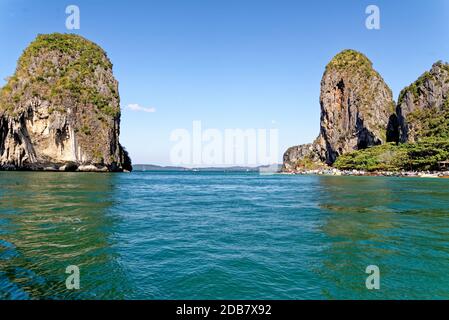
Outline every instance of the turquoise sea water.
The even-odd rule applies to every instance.
[[[6,299],[281,299],[382,299],[449,298],[449,180],[369,177],[261,176],[255,173],[145,172],[123,174],[0,172],[0,298]],[[367,291],[365,267],[377,264],[381,273],[381,290]],[[81,289],[76,291],[66,290],[67,265],[78,265],[81,273]]]

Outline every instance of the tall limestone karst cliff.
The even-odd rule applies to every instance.
[[[394,104],[391,91],[382,78],[373,68],[370,60],[362,54],[353,50],[345,50],[335,56],[326,67],[321,83],[320,104],[321,108],[320,133],[314,144],[290,148],[284,155],[283,171],[292,171],[297,167],[306,169],[325,165],[332,165],[340,155],[387,142],[387,129],[391,116],[394,112]]]
[[[444,136],[449,139],[449,132],[448,128],[449,118],[449,64],[439,61],[433,65],[430,71],[427,71],[413,83],[401,91],[398,101],[398,105],[396,110],[397,118],[397,140],[403,143],[408,142],[416,142],[423,138],[431,136]]]
[[[390,117],[394,110],[392,92],[378,72],[373,69],[371,61],[364,55],[353,50],[345,50],[334,57],[326,67],[321,83],[320,103],[321,107],[321,128],[320,134],[322,138],[324,152],[320,155],[329,164],[333,164],[338,156],[355,150],[364,149],[368,147],[381,144],[386,142],[386,131]]]
[[[117,82],[112,73],[112,65],[104,51],[97,45],[77,35],[62,34],[38,35],[20,58],[14,75],[10,77],[0,93],[0,168],[5,169],[33,170],[123,171],[132,169],[130,160],[126,152],[119,142],[120,124],[120,105]]]

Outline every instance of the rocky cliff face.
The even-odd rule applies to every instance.
[[[320,99],[321,111],[321,124],[320,135],[324,144],[320,147],[325,152],[320,155],[330,166],[338,156],[349,152],[381,144],[386,142],[386,134],[390,116],[394,111],[394,104],[391,91],[382,78],[373,68],[371,62],[362,54],[352,50],[346,50],[335,56],[327,66],[322,79]]]
[[[323,164],[332,165],[339,155],[345,154],[354,151],[387,142],[387,128],[390,122],[390,118],[394,111],[394,104],[391,91],[382,78],[373,68],[371,61],[362,54],[352,50],[345,50],[334,57],[326,67],[321,83],[320,103],[321,107],[320,134],[313,144],[290,148],[284,155],[284,171],[292,171],[297,164],[302,164],[304,159],[311,159],[318,167]]]
[[[445,122],[449,107],[449,64],[438,62],[432,66],[431,70],[426,72],[417,80],[409,86],[402,90],[400,94],[396,111],[397,117],[397,139],[401,142],[416,142],[421,138],[427,136],[437,136],[443,134],[447,129],[447,122]],[[432,123],[428,120],[433,119]]]
[[[120,104],[118,92],[118,83],[113,76],[111,63],[102,49],[95,44],[79,36],[74,35],[53,34],[39,36],[24,52],[20,59],[15,73],[1,90],[0,95],[0,168],[5,169],[34,170],[120,171],[132,169],[129,157],[119,142],[120,124]]]
[[[291,172],[299,170],[310,170],[325,167],[325,164],[320,160],[319,152],[316,148],[319,144],[315,142],[315,143],[306,144],[292,147],[287,150],[284,154],[283,159],[283,164],[282,171],[287,172]]]

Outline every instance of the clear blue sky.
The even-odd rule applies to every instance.
[[[205,128],[278,128],[280,136],[280,156],[287,147],[312,141],[319,132],[319,99],[320,81],[325,65],[338,52],[347,48],[359,50],[367,55],[392,89],[396,98],[401,89],[414,80],[437,60],[449,60],[449,0],[414,1],[395,0],[381,1],[344,0],[340,1],[228,0],[90,1],[40,1],[0,0],[0,75],[1,81],[13,73],[18,58],[25,47],[40,33],[65,32],[66,5],[77,4],[81,11],[81,29],[75,32],[101,45],[107,52],[114,65],[115,76],[119,80],[122,110],[121,142],[130,152],[134,163],[169,164],[170,132],[177,128],[191,128],[193,120],[201,120]],[[365,28],[365,8],[370,4],[378,5],[381,11],[381,30],[369,30]],[[128,104],[138,104],[144,107],[156,108],[156,112],[135,111],[125,108]]]

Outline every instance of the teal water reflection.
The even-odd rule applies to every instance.
[[[30,299],[41,298],[51,299],[66,298],[125,298],[127,287],[117,260],[112,234],[118,219],[110,214],[109,210],[115,203],[114,187],[116,175],[98,175],[67,173],[62,174],[52,173],[1,173],[0,203],[0,297],[15,299],[26,298]],[[68,265],[77,265],[82,273],[82,291],[70,291],[66,289],[65,280],[67,276],[65,270]]]
[[[446,180],[360,177],[340,179],[335,177],[325,177],[320,180],[329,196],[320,205],[328,214],[328,218],[322,229],[331,239],[328,249],[323,252],[326,257],[321,275],[331,283],[323,292],[327,298],[335,298],[368,299],[372,298],[419,299],[449,299],[449,276],[445,274],[449,266],[449,185]],[[379,266],[381,273],[381,290],[368,291],[360,285],[367,277],[359,271],[372,264]]]
[[[449,277],[446,271],[449,266],[449,180],[439,180],[362,177],[266,176],[248,173],[142,172],[121,174],[0,172],[0,298],[5,299],[268,299],[385,299],[449,298]],[[381,290],[368,291],[365,286],[365,267],[373,264],[379,266],[381,273]],[[65,267],[76,264],[81,270],[81,290],[70,291],[65,286]]]

